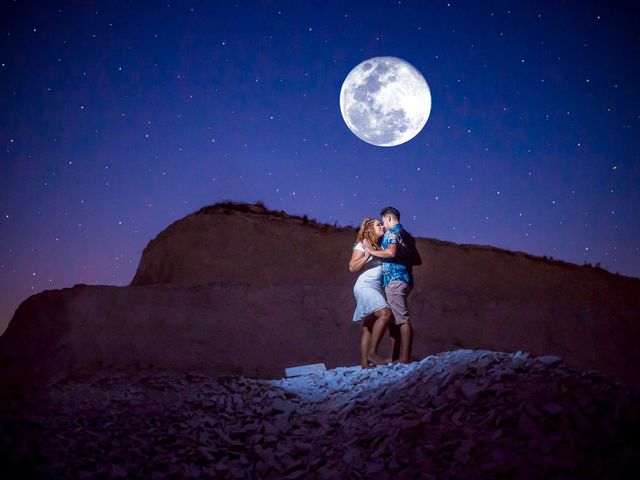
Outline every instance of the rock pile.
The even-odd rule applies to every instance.
[[[134,376],[109,374],[82,381],[60,382],[22,396],[5,399],[0,416],[0,462],[10,466],[14,475],[50,478],[337,478],[413,479],[420,478],[625,478],[640,459],[640,397],[634,392],[595,373],[571,369],[558,356],[533,357],[521,352],[512,354],[479,350],[459,350],[428,357],[408,365],[390,365],[364,370],[357,367],[339,368],[317,375],[270,381],[233,377],[213,378],[196,374],[140,373]]]

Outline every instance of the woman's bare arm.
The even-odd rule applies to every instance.
[[[349,271],[354,272],[359,271],[369,258],[370,257],[363,252],[359,250],[353,249],[352,256],[349,262]]]

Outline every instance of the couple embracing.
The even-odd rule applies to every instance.
[[[359,276],[354,286],[354,295],[357,303],[353,321],[362,321],[361,354],[361,368],[368,368],[370,364],[382,364],[399,359],[402,363],[409,363],[411,358],[412,328],[410,323],[407,299],[413,285],[412,266],[421,264],[421,258],[415,246],[415,240],[401,225],[399,211],[393,207],[385,207],[380,213],[382,222],[374,218],[364,218],[358,232],[349,265],[349,271],[354,272],[364,270]],[[388,327],[391,344],[391,359],[383,359],[377,352],[380,342]]]

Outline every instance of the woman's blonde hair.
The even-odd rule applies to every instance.
[[[370,242],[374,249],[380,250],[379,239],[375,233],[374,228],[374,224],[377,219],[373,218],[369,218],[365,217],[362,221],[358,232],[356,238],[355,244],[359,243],[366,239]]]

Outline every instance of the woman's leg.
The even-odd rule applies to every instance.
[[[376,319],[375,315],[370,315],[363,319],[361,342],[360,346],[361,348],[361,368],[369,368],[368,355],[370,347],[371,336],[372,328]]]
[[[368,361],[368,356],[369,347],[371,336],[371,331],[367,327],[363,326],[362,330],[361,343],[360,347],[361,349],[361,368],[369,368]]]
[[[369,350],[367,358],[376,364],[384,364],[385,360],[377,354],[377,350],[383,335],[391,319],[391,311],[389,307],[385,307],[374,312],[376,320],[372,330]]]

